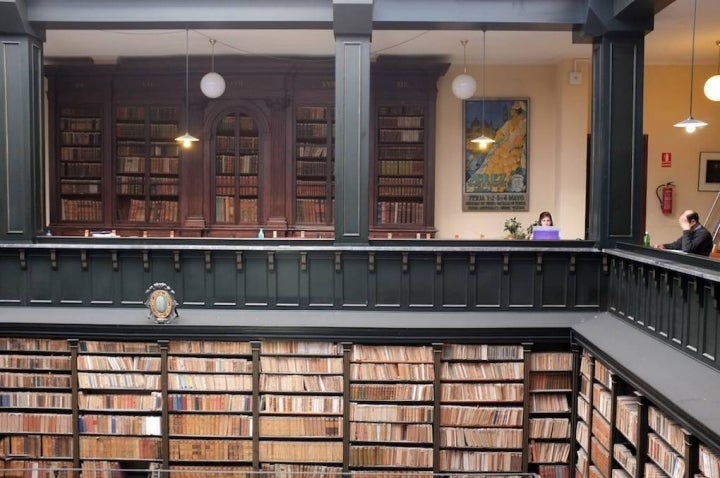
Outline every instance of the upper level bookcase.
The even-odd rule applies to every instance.
[[[187,117],[182,107],[185,65],[174,58],[158,59],[124,59],[115,65],[48,65],[50,127],[50,230],[57,235],[72,235],[111,230],[122,236],[257,237],[262,228],[266,237],[333,237],[336,189],[343,187],[336,177],[335,139],[336,134],[334,64],[331,58],[311,62],[235,59],[222,65],[228,89],[220,99],[207,99],[198,88],[190,88]],[[370,211],[370,237],[431,237],[434,233],[434,153],[436,82],[448,67],[433,60],[379,59],[371,66],[370,204],[357,204],[358,211]],[[201,140],[185,150],[175,140],[187,122],[189,132]],[[207,69],[197,61],[189,72],[192,86]]]

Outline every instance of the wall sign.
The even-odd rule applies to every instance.
[[[670,152],[664,152],[662,153],[661,154],[661,167],[671,167],[672,165],[672,153]]]

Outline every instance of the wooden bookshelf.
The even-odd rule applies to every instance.
[[[15,475],[11,470],[39,468],[69,469],[73,467],[72,362],[72,352],[68,341],[55,339],[1,338],[0,343],[0,431],[0,455],[4,476],[23,476],[22,471]],[[70,472],[59,472],[57,476],[70,476]]]
[[[694,474],[690,461],[693,456],[697,456],[697,443],[693,436],[670,418],[662,410],[655,406],[649,406],[647,412],[647,422],[648,426],[647,439],[647,456],[648,460],[645,464],[645,476],[652,478],[691,478]]]
[[[613,438],[614,408],[616,391],[614,385],[614,374],[604,363],[596,359],[594,360],[591,396],[590,438],[590,463],[594,468],[592,474],[606,478],[610,478],[612,474],[612,454],[614,442]]]
[[[341,346],[335,342],[275,340],[261,341],[259,369],[259,459],[261,470],[271,472],[295,472],[340,474],[343,466],[344,363]]]
[[[433,471],[433,431],[434,363],[432,346],[376,345],[354,344],[351,351],[349,377],[350,383],[350,409],[348,415],[350,426],[349,449],[349,468],[354,472],[369,472],[383,470],[390,472],[394,470]]]
[[[330,106],[319,106],[301,105],[295,109],[295,166],[294,170],[295,180],[295,201],[294,222],[298,228],[312,230],[314,226],[331,226],[334,222],[334,190],[335,186],[334,175],[335,171],[334,154],[334,108]],[[329,228],[324,228],[329,232]]]
[[[179,222],[180,175],[180,144],[174,139],[179,135],[178,125],[179,117],[178,108],[173,106],[119,105],[115,109],[115,146],[114,150],[115,170],[115,183],[116,219],[119,224],[129,223],[172,226]]]
[[[375,193],[377,199],[374,222],[378,227],[420,230],[425,224],[425,188],[428,164],[426,148],[425,109],[420,105],[385,104],[378,107],[377,114],[377,151]]]
[[[576,448],[576,467],[575,474],[577,478],[585,478],[589,477],[590,459],[590,430],[592,415],[592,383],[594,372],[594,358],[585,351],[580,356],[580,365],[578,375],[578,394],[576,400],[576,428],[575,432]]]
[[[573,390],[574,356],[572,352],[539,352],[527,351],[525,355],[527,372],[527,388],[528,448],[527,453],[529,468],[544,478],[569,478],[570,474],[571,436]]]
[[[438,472],[518,472],[522,470],[523,438],[524,366],[522,345],[444,344],[442,351],[440,369],[440,413],[438,421],[440,437]]]
[[[646,402],[641,395],[635,393],[631,394],[619,394],[616,398],[616,412],[615,427],[617,431],[613,448],[613,456],[614,460],[613,473],[618,478],[642,478],[644,469],[646,444],[647,422],[647,409]]]
[[[698,445],[698,466],[701,476],[708,478],[720,478],[720,455],[711,451],[709,448],[703,445]]]
[[[255,118],[240,111],[235,111],[226,115],[219,121],[216,129],[213,153],[214,161],[214,179],[212,188],[214,200],[214,208],[213,223],[218,224],[257,224],[259,220],[259,190],[260,153],[258,128]]]
[[[201,472],[210,467],[217,472],[252,470],[253,402],[253,360],[250,342],[187,340],[173,340],[168,343],[167,372],[167,394],[168,416],[167,431],[169,451],[168,462],[171,477],[183,478],[192,472]]]
[[[145,469],[157,469],[161,463],[161,438],[164,432],[162,424],[163,399],[161,377],[161,348],[157,342],[120,342],[81,340],[77,357],[77,372],[79,457],[84,476],[101,476],[104,468],[125,468],[128,463],[143,463]]]
[[[101,105],[79,105],[75,107],[62,107],[59,111],[56,166],[58,198],[60,205],[60,220],[68,222],[76,222],[86,224],[97,224],[103,222],[103,213],[104,165],[104,130],[102,109]]]

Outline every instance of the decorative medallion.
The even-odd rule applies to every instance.
[[[155,283],[145,292],[147,296],[145,303],[149,310],[148,320],[153,320],[159,324],[166,324],[176,320],[179,316],[176,309],[177,303],[174,296],[175,292],[166,283]]]

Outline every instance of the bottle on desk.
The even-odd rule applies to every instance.
[[[651,241],[649,232],[646,231],[644,236],[643,241],[644,246],[649,247],[651,246]]]
[[[264,233],[264,229],[261,227],[259,230],[257,238],[263,239],[265,237]]]

